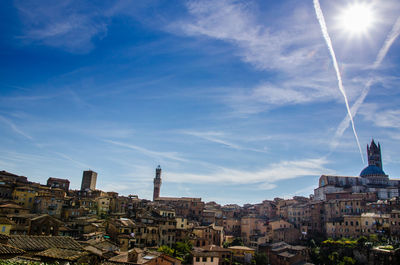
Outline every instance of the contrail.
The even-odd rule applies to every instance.
[[[369,79],[366,86],[363,90],[360,96],[356,101],[351,108],[351,112],[353,117],[357,114],[359,108],[360,108],[369,92],[370,88],[372,84],[372,79]],[[344,131],[348,128],[350,120],[349,116],[347,114],[336,130],[334,138],[332,143],[331,144],[331,149],[335,149],[337,147],[338,143],[338,139],[343,135]]]
[[[330,38],[322,11],[318,0],[313,0],[316,15],[320,25],[322,33],[327,45],[330,52],[338,81],[339,90],[340,90],[344,98],[347,111],[351,122],[354,135],[356,139],[359,150],[362,160],[363,164],[365,164],[364,158],[362,152],[358,137],[351,112],[348,102],[347,96],[345,91],[343,87],[341,75],[339,69],[334,50],[333,49],[332,43]]]
[[[372,68],[376,69],[380,66],[391,46],[400,34],[400,16],[399,16],[392,28],[390,32],[387,36],[385,41],[378,53]],[[359,108],[363,103],[368,93],[373,82],[371,78],[367,82],[366,86],[359,97],[351,108],[351,110],[353,117],[356,115]],[[337,139],[341,137],[347,128],[349,124],[350,120],[347,115],[342,121],[338,127],[335,134],[334,140],[331,146],[333,150],[337,145]]]
[[[380,50],[375,61],[373,65],[374,70],[375,69],[380,66],[380,65],[387,53],[389,49],[393,43],[400,34],[400,16],[399,16],[396,21],[391,31],[388,35],[384,43],[384,44]]]

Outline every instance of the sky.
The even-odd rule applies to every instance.
[[[156,166],[161,164],[162,172],[161,196],[196,197],[222,204],[256,203],[277,197],[308,196],[318,185],[318,179],[323,173],[357,177],[366,164],[366,146],[374,139],[382,145],[383,170],[392,178],[400,178],[400,38],[400,5],[398,0],[373,1],[329,0],[313,0],[320,4],[361,147],[361,155],[351,126],[343,95],[339,89],[335,67],[312,1],[256,1],[154,1],[93,1],[7,0],[0,3],[0,169],[26,176],[32,181],[45,183],[49,177],[68,178],[73,189],[80,188],[82,171],[90,169],[98,173],[97,188],[106,191],[115,191],[123,195],[135,194],[144,199],[151,199]],[[343,13],[356,3],[369,6],[373,15],[371,26],[363,32],[350,32],[343,23]]]

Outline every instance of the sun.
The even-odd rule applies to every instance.
[[[363,3],[357,3],[350,5],[345,9],[344,9],[339,17],[340,24],[340,28],[341,28],[349,33],[358,35],[367,33],[370,28],[371,28],[373,24],[375,19],[373,10],[371,5]]]

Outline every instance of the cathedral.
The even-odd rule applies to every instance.
[[[396,179],[389,179],[389,176],[383,171],[381,151],[381,147],[379,142],[377,146],[373,139],[370,145],[367,145],[368,166],[362,170],[359,176],[342,176],[322,175],[319,180],[319,187],[314,190],[314,200],[326,200],[326,194],[344,191],[356,193],[376,193],[378,199],[388,199],[399,196],[400,180]]]

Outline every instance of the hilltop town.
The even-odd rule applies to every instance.
[[[122,196],[115,192],[96,189],[97,173],[90,170],[83,172],[81,190],[71,190],[69,179],[49,178],[46,185],[32,182],[26,177],[4,171],[0,171],[0,258],[17,261],[102,264],[217,264],[221,265],[236,264],[268,264],[310,264],[321,258],[315,256],[316,243],[319,250],[341,244],[356,248],[357,244],[363,244],[358,256],[350,253],[348,258],[363,264],[394,264],[399,261],[399,251],[392,245],[388,247],[389,243],[398,242],[400,234],[400,202],[399,193],[400,181],[391,179],[383,171],[380,145],[372,141],[367,149],[368,165],[358,176],[334,176],[322,175],[313,195],[308,197],[296,196],[290,199],[278,198],[241,206],[234,204],[220,205],[215,202],[204,202],[201,198],[160,196],[162,188],[162,170],[160,166],[155,169],[153,200],[140,199],[137,195]],[[367,242],[373,242],[365,255],[362,250]]]

